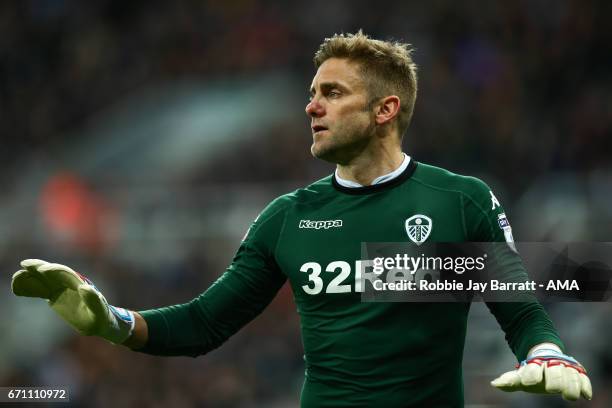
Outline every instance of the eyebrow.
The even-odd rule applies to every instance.
[[[319,85],[322,90],[326,90],[336,88],[338,88],[345,91],[348,91],[348,88],[340,83],[336,81],[331,81],[327,82],[324,82]],[[309,91],[310,95],[312,95],[316,92],[314,86],[311,86]]]

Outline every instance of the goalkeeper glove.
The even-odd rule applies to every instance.
[[[12,280],[12,290],[15,295],[47,299],[49,306],[81,334],[98,336],[116,344],[120,344],[130,337],[135,323],[133,312],[109,305],[105,298],[90,280],[64,265],[51,263],[36,259],[27,259],[21,262],[22,269],[14,274]]]
[[[592,386],[583,366],[572,357],[564,354],[555,345],[551,347],[547,346],[537,347],[518,365],[516,370],[505,373],[491,382],[492,386],[508,392],[517,391],[522,391],[535,393],[556,394],[561,393],[564,399],[574,401],[581,397],[590,401],[592,397]]]

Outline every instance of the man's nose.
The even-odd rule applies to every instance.
[[[308,116],[313,117],[320,117],[324,115],[324,109],[317,99],[312,99],[306,106],[305,111]]]

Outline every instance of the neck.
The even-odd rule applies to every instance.
[[[371,185],[372,181],[378,177],[390,173],[399,167],[404,159],[404,156],[400,148],[394,148],[389,150],[379,149],[373,152],[365,152],[347,163],[337,165],[338,174],[341,178],[355,182],[365,186]]]

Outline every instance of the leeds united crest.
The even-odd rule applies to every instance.
[[[421,214],[417,214],[412,216],[405,221],[405,228],[408,236],[412,241],[418,245],[422,244],[429,236],[431,232],[432,228],[432,222],[431,218]]]

